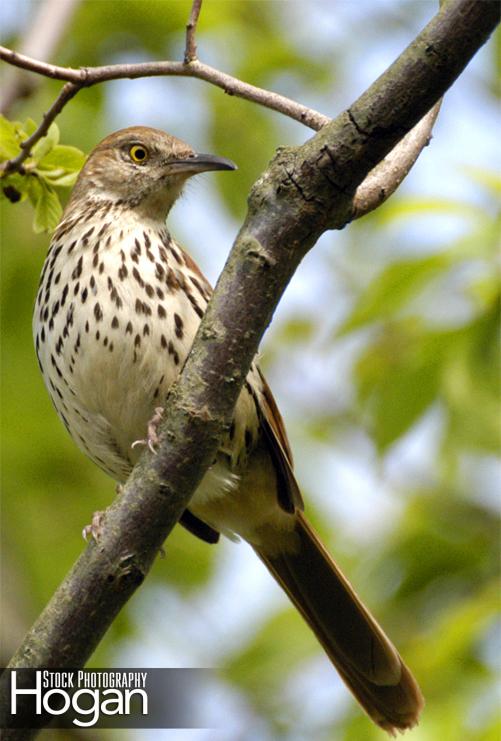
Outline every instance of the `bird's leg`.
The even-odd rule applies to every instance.
[[[102,534],[103,532],[103,523],[105,515],[105,511],[98,511],[93,513],[92,517],[91,524],[85,526],[82,531],[82,536],[87,542],[90,536],[97,542]]]
[[[153,416],[150,420],[147,427],[147,437],[144,439],[140,439],[133,442],[131,446],[133,448],[139,445],[146,445],[153,454],[156,454],[156,447],[159,443],[159,439],[157,430],[162,418],[164,410],[163,407],[156,407]]]

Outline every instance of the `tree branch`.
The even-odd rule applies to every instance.
[[[46,135],[51,124],[69,100],[73,98],[81,87],[70,82],[64,85],[60,93],[47,113],[43,117],[42,122],[30,137],[20,143],[21,151],[16,157],[3,163],[0,172],[5,175],[15,171],[22,172],[23,163],[28,157],[34,144],[44,136]]]
[[[52,78],[71,80],[63,88],[51,107],[44,116],[42,122],[30,138],[21,144],[21,151],[18,156],[1,164],[0,173],[4,175],[17,171],[22,171],[22,164],[27,159],[34,144],[46,134],[50,125],[68,102],[84,87],[115,79],[160,75],[179,75],[196,77],[222,88],[226,92],[270,108],[301,122],[314,130],[318,130],[329,121],[328,117],[280,95],[252,86],[193,59],[188,67],[178,62],[159,62],[134,65],[112,65],[105,67],[83,68],[79,71],[68,68],[62,68],[32,59],[0,46],[0,57],[12,64]],[[428,142],[439,109],[438,105],[435,114],[425,117],[408,136],[400,142],[395,150],[376,171],[369,174],[366,182],[361,185],[354,204],[353,219],[359,218],[383,202],[393,193],[414,164],[423,148]],[[194,43],[194,36],[189,43]]]
[[[381,205],[392,195],[410,171],[425,146],[429,144],[431,137],[431,133],[441,107],[441,100],[433,106],[433,107],[414,128],[409,131],[394,148],[368,175],[356,190],[353,201],[352,220],[360,218]]]
[[[68,84],[64,86],[38,128],[21,146],[19,156],[0,164],[0,174],[5,175],[17,171],[22,172],[23,162],[27,159],[34,144],[47,133],[49,127],[69,100],[84,87],[115,79],[160,75],[176,75],[193,76],[220,87],[228,94],[235,95],[277,111],[303,123],[317,131],[331,119],[278,94],[252,86],[204,64],[197,61],[195,36],[202,0],[193,0],[190,17],[186,27],[186,44],[183,64],[176,62],[160,62],[129,65],[113,65],[75,70],[44,63],[0,46],[0,57],[12,64],[48,77],[67,80]],[[416,131],[409,134],[374,172],[369,173],[367,180],[361,185],[354,202],[353,219],[360,217],[382,203],[393,193],[414,164],[423,148],[429,140],[439,107],[436,113],[428,116],[416,126]],[[67,0],[70,4],[76,0]]]
[[[404,53],[355,103],[302,146],[281,150],[252,189],[247,217],[237,237],[181,375],[168,397],[158,456],[144,453],[121,494],[106,512],[103,534],[98,543],[90,543],[24,640],[10,666],[78,667],[84,664],[122,606],[143,581],[163,541],[174,526],[215,455],[223,429],[229,426],[235,402],[259,343],[283,291],[302,258],[326,229],[341,228],[352,217],[354,192],[370,171],[444,94],[498,23],[499,8],[496,0],[449,0]],[[7,731],[5,739],[21,738],[15,731]]]
[[[251,85],[195,59],[188,63],[172,61],[161,61],[130,64],[118,64],[76,69],[62,67],[37,60],[0,45],[0,58],[14,66],[31,71],[49,78],[62,80],[74,83],[79,89],[108,81],[120,79],[136,79],[144,77],[165,76],[176,76],[198,78],[218,87],[228,94],[237,96],[288,116],[317,131],[331,119],[322,114],[282,95]]]

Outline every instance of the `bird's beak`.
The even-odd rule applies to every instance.
[[[236,164],[226,158],[208,154],[196,153],[181,159],[171,160],[167,165],[168,172],[177,173],[181,173],[192,174],[216,170],[234,170],[238,169]]]

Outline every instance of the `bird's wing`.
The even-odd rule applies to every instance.
[[[304,506],[299,488],[293,472],[293,465],[292,454],[284,423],[272,393],[260,369],[256,368],[260,382],[260,393],[256,401],[261,427],[265,437],[277,477],[277,491],[278,501],[282,509],[289,513],[294,513],[298,509],[302,510]]]
[[[245,385],[255,402],[260,424],[275,470],[277,478],[277,496],[280,507],[288,513],[293,513],[298,509],[303,510],[302,498],[293,471],[293,464],[292,453],[282,418],[267,382],[259,368],[253,363]],[[182,250],[186,266],[197,276],[208,301],[213,291],[212,287],[189,254]]]

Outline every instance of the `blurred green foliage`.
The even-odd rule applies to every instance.
[[[324,249],[311,256],[314,271],[334,287],[322,297],[322,309],[294,306],[278,315],[264,360],[292,430],[300,426],[302,438],[321,454],[334,449],[348,461],[356,452],[354,438],[375,452],[357,463],[389,490],[394,506],[391,520],[367,535],[362,526],[356,536],[326,514],[326,503],[315,496],[316,482],[307,493],[309,515],[415,670],[428,701],[422,723],[407,736],[415,741],[495,741],[500,731],[494,694],[494,621],[498,610],[498,526],[492,500],[482,494],[493,456],[500,452],[498,206],[501,187],[496,172],[464,164],[461,154],[442,178],[456,178],[458,164],[469,187],[465,198],[444,197],[439,187],[424,198],[412,191],[412,183],[381,209],[332,238],[328,257]],[[87,152],[113,127],[111,92],[116,84],[97,86],[76,95],[26,164],[38,186],[26,185],[26,179],[12,175],[9,184],[22,196],[18,203],[2,202],[2,520],[4,661],[46,602],[83,547],[79,534],[92,512],[105,507],[114,495],[113,483],[82,456],[59,424],[39,376],[31,339],[32,304],[46,250],[48,235],[33,234],[31,200],[35,206],[35,232],[53,226],[61,208],[53,200],[70,185]],[[312,698],[300,697],[289,689],[305,675],[318,654],[317,644],[285,599],[275,611],[272,608],[218,663],[226,685],[238,694],[265,739],[371,741],[386,738],[342,694],[343,702],[318,710]],[[312,91],[326,112],[342,63],[333,62],[331,44],[321,43],[309,18],[309,41],[288,25],[297,24],[299,4],[212,0],[203,7],[197,46],[202,59],[258,85],[278,88],[310,101]],[[181,57],[190,2],[87,0],[81,3],[53,62],[73,66]],[[278,145],[303,140],[311,134],[277,115],[198,83],[165,81],[165,124],[177,92],[188,89],[204,117],[203,130],[207,145],[239,162],[239,184],[221,177],[213,185],[230,217],[240,218],[245,210],[246,192]],[[219,577],[218,552],[177,528],[146,584],[123,612],[93,657],[93,665],[106,665],[118,658],[121,645],[138,645],[141,652],[141,630],[156,634],[156,627],[142,627],[137,615],[151,585],[165,586],[165,600],[175,593],[189,608],[195,598],[208,610]],[[29,100],[19,100],[8,116],[25,124],[0,122],[0,154],[4,159],[15,155],[60,89],[60,83],[46,79]],[[304,367],[294,359],[307,356],[329,368],[329,358],[347,352],[345,383],[330,395],[304,384]],[[397,14],[380,4],[374,28],[384,42],[407,23],[409,40],[419,28],[414,19],[424,4],[407,2]],[[419,439],[429,452],[425,469],[410,473],[399,451],[431,413],[441,420],[435,437],[424,430]],[[462,225],[459,236],[438,238],[424,247],[424,225],[456,219]],[[355,40],[354,34],[337,35],[335,60],[346,59]],[[495,55],[486,71],[485,100],[495,94]],[[124,123],[150,123],[149,114],[135,109]],[[291,392],[286,380],[297,376],[303,394]],[[440,147],[440,135],[425,156],[431,159]],[[394,480],[387,472],[391,462],[402,476]],[[419,245],[411,255],[400,242]],[[360,92],[349,89],[344,93],[349,101]],[[299,463],[308,451],[295,448]],[[369,49],[371,28],[363,29]],[[19,38],[3,39],[16,48]],[[329,11],[336,21],[336,4]]]
[[[394,261],[372,280],[360,295],[349,314],[336,332],[340,336],[369,325],[377,325],[377,330],[359,357],[354,370],[354,378],[360,404],[367,413],[374,441],[382,452],[408,431],[432,403],[442,401],[448,416],[448,441],[453,447],[477,449],[495,454],[499,451],[501,410],[499,325],[500,289],[497,262],[500,229],[499,219],[492,210],[501,181],[486,172],[485,181],[487,198],[485,207],[435,202],[431,208],[428,203],[396,198],[382,220],[384,225],[411,214],[458,211],[462,214],[475,213],[474,226],[446,249],[426,256]],[[428,300],[447,291],[447,282],[456,271],[474,268],[475,279],[468,282],[464,292],[472,297],[471,318],[455,328],[436,327],[436,322],[420,318],[412,302],[426,288]]]

